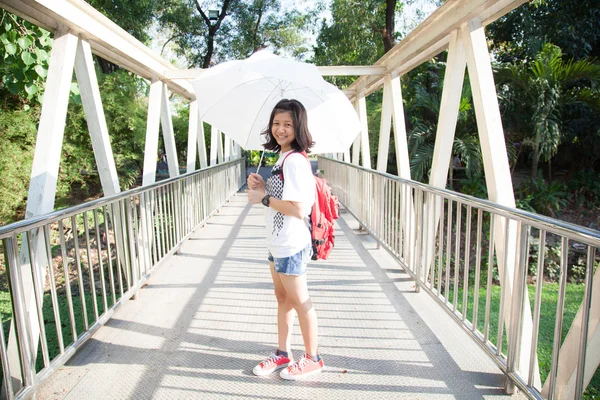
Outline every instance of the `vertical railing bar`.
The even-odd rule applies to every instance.
[[[94,218],[96,239],[97,245],[98,258],[100,277],[103,304],[105,313],[108,309],[108,305],[106,289],[104,265],[103,266],[102,256],[101,239],[98,218],[98,213],[96,208],[93,211]]]
[[[477,211],[477,234],[476,239],[477,243],[476,250],[476,270],[475,275],[474,300],[472,323],[472,330],[475,331],[477,330],[478,315],[479,297],[480,282],[481,264],[482,240],[482,218],[483,212],[480,208]]]
[[[151,201],[151,209],[153,217],[152,219],[153,223],[152,230],[153,228],[153,244],[155,248],[156,254],[156,264],[162,258],[161,231],[160,227],[161,223],[161,219],[158,200],[157,191],[161,189],[158,188],[151,191],[152,196]]]
[[[595,253],[595,248],[588,245],[585,282],[584,285],[585,289],[584,300],[582,304],[582,311],[581,316],[582,320],[578,356],[575,395],[576,400],[580,399],[584,388],[585,366],[586,352],[588,345],[588,339],[589,321],[592,298],[592,293]]]
[[[66,251],[66,246],[64,234],[64,226],[62,220],[59,220],[59,232],[61,247],[61,252],[63,261],[63,265],[65,278],[65,286],[67,294],[67,300],[70,320],[72,332],[72,339],[74,343],[77,339],[77,334],[75,322],[74,311],[70,278],[69,264]]]
[[[427,260],[428,265],[429,273],[430,289],[435,291],[436,262],[435,252],[436,235],[436,203],[437,205],[436,196],[432,193],[428,192],[428,197],[427,201],[428,207],[428,217],[427,221],[428,227],[428,236],[431,236],[428,240],[427,252],[428,258],[430,254],[432,256]],[[431,233],[429,233],[429,228],[431,228]]]
[[[2,322],[2,318],[0,316],[0,361],[2,364],[3,386],[5,389],[4,393],[6,393],[7,398],[10,400],[14,399],[14,390],[12,385],[11,370],[8,360],[8,354],[6,346],[6,341],[4,333],[4,326]],[[6,243],[3,243],[4,250],[6,250]],[[4,253],[5,257],[8,253],[7,251]],[[8,270],[8,267],[5,263],[5,266]]]
[[[504,330],[504,319],[506,299],[509,293],[508,282],[508,257],[505,253],[504,260],[504,266],[503,270],[500,294],[500,299],[498,321],[497,344],[497,351],[496,353],[499,357],[502,353]],[[510,220],[505,217],[504,240],[504,250],[508,249],[509,243],[509,230]],[[500,270],[500,265],[498,269]]]
[[[89,227],[87,217],[87,211],[83,211],[82,216],[83,216],[85,236],[86,240],[86,249],[88,264],[88,268],[90,283],[90,293],[92,300],[93,309],[95,318],[95,321],[97,321],[99,317],[98,313],[98,309],[95,284],[94,271],[91,254],[90,240],[89,231]]]
[[[492,283],[492,279],[494,259],[495,235],[495,216],[490,212],[490,236],[488,253],[488,268],[487,275],[486,298],[486,305],[484,327],[484,343],[488,343],[489,337],[490,313],[491,309]]]
[[[103,206],[104,222],[104,227],[106,238],[107,258],[109,274],[109,279],[112,297],[113,297],[113,305],[117,303],[116,296],[116,291],[114,279],[114,272],[112,260],[112,250],[110,244],[110,234],[109,221],[112,214],[109,213],[107,206]],[[116,240],[116,235],[114,233],[114,222],[112,222],[113,230],[113,236]],[[119,262],[117,257],[116,263]],[[116,246],[116,241],[115,242],[115,248]]]
[[[423,224],[423,191],[420,189],[416,189],[415,203],[416,222],[415,220],[416,248],[415,272],[416,278],[415,291],[419,292],[421,284],[423,280],[422,275],[422,268],[423,230],[422,228]]]
[[[405,183],[399,183],[399,188],[398,199],[399,203],[398,216],[399,223],[398,240],[398,250],[399,256],[405,263],[406,261],[404,250],[406,246],[405,246],[404,242],[406,234],[405,229],[406,225],[405,200]]]
[[[422,280],[425,287],[430,277],[430,272],[429,248],[430,244],[429,231],[430,205],[429,197],[429,192],[423,190],[422,197],[422,210],[423,216],[421,225],[422,227],[422,245],[421,254],[422,260],[421,265],[423,278]]]
[[[125,268],[123,271],[126,281],[128,291],[134,284],[131,279],[131,272],[133,268],[134,259],[132,257],[132,253],[133,249],[131,247],[130,233],[129,228],[131,222],[128,217],[128,209],[127,209],[129,202],[128,203],[129,197],[119,200],[119,211],[121,215],[122,222],[121,226],[123,248],[123,258],[125,261]]]
[[[75,260],[78,276],[78,285],[80,293],[80,299],[82,307],[82,311],[85,331],[89,330],[89,325],[87,313],[87,308],[83,283],[83,275],[81,267],[81,263],[79,251],[79,241],[78,230],[76,222],[76,217],[74,214],[71,218],[71,222],[73,235],[74,246],[75,256]]]
[[[42,349],[42,355],[45,368],[50,364],[48,347],[47,343],[45,325],[43,314],[42,304],[43,298],[39,298],[43,295],[43,283],[41,280],[37,266],[33,248],[33,236],[30,230],[26,232],[26,234],[30,264],[32,275],[34,296],[40,332],[40,341]],[[33,349],[35,349],[34,345]]]
[[[130,268],[128,268],[128,272],[130,279],[129,284],[130,282],[129,289],[137,284],[137,260],[135,252],[135,245],[134,222],[132,216],[128,215],[132,212],[132,206],[131,195],[124,199],[125,203],[124,205],[127,224],[127,233],[129,240],[129,248],[130,264]]]
[[[119,285],[120,294],[120,298],[123,298],[124,291],[122,279],[123,275],[123,264],[126,257],[124,253],[125,249],[121,249],[121,242],[124,246],[124,240],[120,240],[121,237],[123,237],[122,226],[124,222],[122,219],[120,224],[115,224],[116,220],[115,215],[120,215],[120,200],[115,203],[110,204],[111,209],[113,234],[115,241],[116,256],[115,261],[115,268],[117,273]],[[116,204],[117,211],[115,211],[115,206]]]
[[[442,288],[442,273],[444,266],[444,261],[443,257],[444,251],[444,235],[445,227],[444,223],[445,219],[445,209],[444,204],[445,202],[443,197],[439,196],[440,205],[439,226],[438,251],[438,272],[437,293],[438,297],[442,295],[441,286]]]
[[[167,185],[164,189],[163,196],[164,194],[164,208],[167,239],[167,253],[170,252],[173,247],[173,221],[171,209],[172,204],[171,197],[171,185]]]
[[[546,231],[540,229],[539,234],[538,255],[537,274],[536,289],[533,312],[533,324],[529,364],[528,386],[533,386],[534,382],[534,374],[535,370],[534,368],[537,362],[537,349],[541,311],[541,301],[542,295],[545,258],[545,253]]]
[[[465,249],[464,264],[463,287],[463,294],[462,317],[463,323],[466,319],[468,311],[468,305],[467,307],[469,288],[470,260],[470,254],[471,248],[470,243],[471,235],[472,213],[472,207],[469,205],[467,205],[467,217],[465,231]]]
[[[133,222],[130,230],[132,235],[133,243],[133,253],[135,256],[135,265],[132,265],[136,272],[136,277],[133,281],[135,286],[138,282],[142,275],[141,271],[142,267],[143,256],[143,252],[140,246],[141,245],[138,216],[139,202],[140,202],[139,195],[135,195],[130,197],[130,204],[129,209],[132,215],[131,219]]]
[[[453,203],[451,199],[448,199],[447,206],[447,214],[446,253],[445,287],[444,291],[445,302],[448,306],[449,298],[450,279],[451,247],[452,223],[452,213]]]
[[[399,255],[399,244],[398,240],[399,232],[401,229],[399,218],[399,214],[398,210],[399,208],[399,182],[394,180],[393,189],[393,209],[394,219],[393,244],[394,254]]]
[[[166,235],[167,231],[166,230],[166,212],[164,211],[165,207],[164,200],[164,186],[157,191],[159,209],[160,221],[161,237],[162,249],[161,260],[168,252],[168,245]]]
[[[520,221],[517,221],[517,231],[518,245],[516,250],[517,258],[515,261],[515,266],[511,299],[510,320],[510,325],[507,330],[508,347],[506,368],[508,374],[514,374],[518,369],[518,362],[520,355],[520,347],[522,332],[524,301],[527,295],[527,284],[528,264],[527,262],[529,254],[528,247],[529,230],[527,226]],[[509,394],[513,394],[515,390],[515,385],[510,378],[507,378],[505,389]]]
[[[458,286],[460,278],[460,250],[462,227],[462,203],[457,201],[456,204],[456,217],[455,240],[455,252],[454,269],[454,273],[453,306],[453,311],[456,312],[458,308]]]
[[[50,239],[49,225],[44,225],[44,234],[46,246],[46,251],[47,257],[49,264],[48,270],[50,284],[51,298],[57,333],[57,339],[59,347],[60,354],[64,354],[64,346],[62,334],[62,329],[57,294],[55,275],[54,276],[53,260],[51,252]]]
[[[146,268],[145,272],[147,273],[149,268],[151,270],[154,264],[152,250],[154,247],[151,240],[152,234],[150,227],[150,223],[151,219],[149,215],[149,210],[148,199],[151,193],[147,192],[143,192],[140,198],[141,209],[140,207],[142,222],[142,231],[144,235],[142,239],[142,244],[144,248],[144,255],[146,262]]]
[[[548,377],[549,381],[548,399],[554,399],[556,394],[556,382],[557,378],[559,354],[562,340],[562,328],[564,312],[564,305],[567,275],[568,255],[568,245],[569,239],[566,237],[561,237],[561,244],[560,276],[558,297],[553,344],[552,359],[551,369]]]
[[[24,386],[31,386],[34,382],[35,368],[32,343],[30,322],[27,316],[22,276],[21,276],[18,256],[19,252],[16,235],[14,234],[6,240],[6,247],[13,311],[15,321],[19,354],[21,359],[20,363]]]

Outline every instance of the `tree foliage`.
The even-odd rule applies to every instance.
[[[227,0],[219,2],[218,11],[219,16],[217,22],[211,22],[207,17],[209,9],[214,3],[197,0],[188,0],[184,1],[171,1],[161,12],[157,19],[162,31],[168,38],[165,44],[174,44],[176,53],[187,60],[189,67],[208,67],[226,60],[247,57],[255,51],[267,47],[276,52],[284,51],[302,59],[307,51],[305,36],[314,30],[313,17],[321,8],[321,3],[317,2],[315,6],[304,11],[294,10],[283,10],[280,0]]]
[[[2,78],[2,86],[13,95],[22,96],[29,100],[34,100],[41,102],[45,79],[48,73],[48,63],[52,40],[49,32],[25,21],[3,10],[0,10],[1,19],[0,24],[0,54],[3,60],[0,66],[0,74]]]
[[[486,28],[492,47],[499,61],[506,62],[527,61],[532,60],[542,49],[545,43],[551,43],[560,47],[567,58],[578,60],[590,57],[600,57],[600,3],[596,0],[580,0],[576,1],[562,0],[533,0],[519,7]]]

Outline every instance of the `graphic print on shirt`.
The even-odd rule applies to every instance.
[[[266,185],[266,192],[272,197],[278,199],[282,198],[284,184],[283,181],[283,171],[280,165],[277,165],[272,168],[271,175],[267,180]],[[284,217],[280,212],[276,212],[273,218],[273,230],[272,234],[277,237],[283,227]]]

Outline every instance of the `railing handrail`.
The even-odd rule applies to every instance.
[[[394,180],[420,189],[426,192],[442,195],[447,198],[453,200],[469,205],[475,205],[484,210],[490,212],[506,217],[516,219],[522,219],[532,226],[559,234],[573,235],[578,240],[586,244],[598,247],[600,239],[600,231],[523,210],[502,205],[489,200],[482,199],[465,194],[456,192],[446,189],[438,188],[416,181],[406,179],[387,173],[367,168],[328,157],[322,156],[326,160],[353,167],[353,168]]]
[[[174,182],[188,178],[197,174],[205,172],[231,164],[237,161],[242,157],[213,166],[172,177],[144,186],[137,187],[132,189],[107,196],[62,209],[53,211],[49,213],[18,221],[0,227],[0,240],[11,235],[33,228],[40,227],[49,222],[55,220],[63,219],[90,209],[96,208],[126,197],[132,196],[152,190],[159,187],[168,185]]]

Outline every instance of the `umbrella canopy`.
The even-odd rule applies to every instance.
[[[206,122],[214,126],[247,150],[262,150],[263,137],[259,134],[268,126],[270,114],[277,103],[282,99],[295,99],[301,102],[308,111],[308,127],[316,144],[312,149],[312,153],[346,152],[360,131],[360,124],[355,110],[345,95],[338,89],[324,80],[316,66],[282,58],[263,50],[246,59],[226,62],[204,71],[200,77],[192,82],[196,95],[200,117]]]

